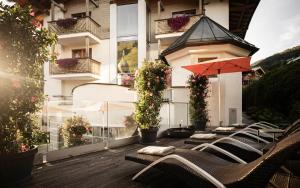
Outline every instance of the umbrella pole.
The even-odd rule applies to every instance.
[[[218,69],[218,109],[219,107],[218,111],[219,110],[218,114],[219,116],[218,120],[219,118],[219,126],[223,125],[222,124],[221,117],[221,89],[220,74],[220,69]]]

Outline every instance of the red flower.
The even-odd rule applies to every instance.
[[[28,151],[29,149],[28,145],[22,144],[21,147],[21,151],[24,152]]]
[[[37,101],[37,97],[36,96],[32,96],[31,98],[31,102],[33,102],[33,103]]]
[[[11,82],[12,82],[12,86],[15,88],[20,88],[21,86],[20,80],[18,79],[12,79]]]

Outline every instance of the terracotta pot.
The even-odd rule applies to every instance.
[[[0,157],[0,176],[1,178],[0,185],[6,185],[17,182],[26,178],[30,177],[32,171],[34,158],[36,153],[38,152],[38,147],[35,147],[35,148],[25,152],[20,153],[6,154],[1,154]]]
[[[141,129],[140,131],[142,136],[141,138],[141,142],[146,144],[155,142],[157,138],[157,136],[158,128],[151,128],[149,129]]]

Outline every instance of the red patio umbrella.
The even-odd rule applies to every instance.
[[[238,57],[234,58],[227,58],[217,59],[206,61],[199,63],[185,66],[181,66],[184,68],[194,73],[195,74],[197,74],[205,76],[214,75],[218,74],[218,82],[219,102],[219,122],[221,126],[221,114],[220,103],[221,101],[220,96],[221,98],[220,91],[221,91],[220,86],[220,78],[219,74],[225,73],[242,72],[249,71],[250,69],[250,62],[251,58],[249,57]]]

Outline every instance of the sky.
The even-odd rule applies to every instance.
[[[300,45],[300,0],[261,0],[253,16],[247,32],[245,39],[256,46],[261,49],[257,53],[253,55],[251,63],[269,56],[273,54],[295,46]]]
[[[300,4],[300,0],[261,0],[253,16],[247,32],[245,39],[256,46],[261,49],[257,53],[253,55],[251,63],[264,58],[269,56],[273,54],[295,46],[300,45],[300,10],[299,12]],[[5,3],[7,3],[7,0],[0,0]]]

